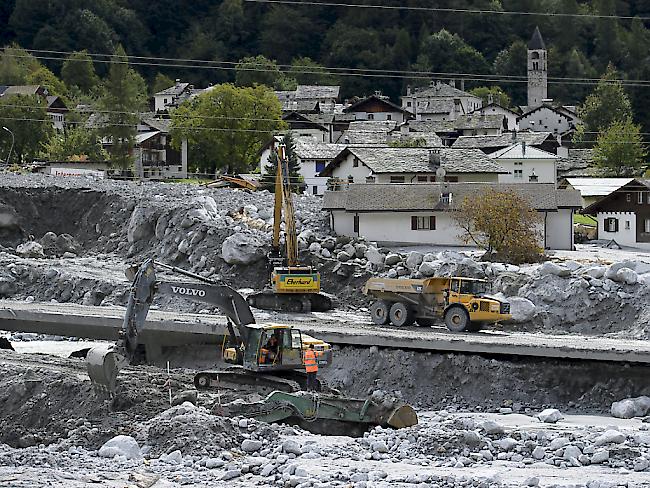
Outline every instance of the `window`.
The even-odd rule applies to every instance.
[[[366,179],[366,183],[375,183],[375,177],[373,176],[367,176]]]
[[[317,185],[313,185],[312,188],[313,195],[317,195],[318,193],[318,187]]]
[[[426,175],[424,176],[417,176],[417,181],[420,182],[427,182],[427,177]]]
[[[626,195],[626,202],[631,202],[631,195],[632,194],[628,193]]]
[[[359,165],[359,160],[356,156],[353,161],[353,167],[358,167]]]
[[[605,219],[604,220],[604,228],[605,232],[618,232],[619,225],[618,223],[618,219],[614,218],[607,218]]]
[[[514,172],[514,178],[517,179],[522,179],[523,177],[523,170],[519,169],[515,169]]]
[[[639,192],[638,194],[638,198],[637,200],[638,204],[643,204],[644,199],[643,196],[643,192]]]
[[[650,204],[650,192],[646,193],[647,197],[647,204]]]
[[[359,217],[358,215],[354,215],[353,218],[353,232],[358,233],[359,231]]]
[[[431,176],[430,178],[430,182],[436,182],[436,176]]]
[[[407,107],[411,107],[412,106],[412,102],[410,101],[407,102]]]
[[[646,233],[650,233],[650,219],[646,218],[644,221],[644,232]]]
[[[533,173],[529,177],[529,182],[538,182],[538,175],[537,175]]]
[[[514,165],[517,166],[522,166],[523,164],[523,162],[515,162]]]
[[[318,160],[315,164],[315,169],[316,173],[320,173],[320,172],[324,171],[326,164],[325,162],[318,162]]]
[[[405,177],[402,175],[391,175],[390,178],[390,183],[404,183],[405,181]]]
[[[625,230],[630,230],[630,222],[631,221],[627,220],[625,222]]]
[[[458,176],[446,176],[445,179],[446,182],[452,182],[457,183],[458,181]]]
[[[440,203],[450,205],[452,202],[452,193],[448,192],[444,193],[441,193],[440,199]]]
[[[386,120],[392,120],[392,116],[391,114],[387,114],[386,116]]]
[[[435,216],[411,216],[411,230],[435,230]]]
[[[367,117],[368,120],[374,120],[374,114],[368,114]]]

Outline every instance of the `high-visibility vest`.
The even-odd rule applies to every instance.
[[[307,373],[316,372],[318,371],[318,367],[315,350],[309,348],[304,354],[304,361],[305,369]]]

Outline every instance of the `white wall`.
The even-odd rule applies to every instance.
[[[346,183],[348,180],[348,176],[352,175],[354,179],[353,183],[366,183],[366,178],[371,175],[372,171],[359,160],[358,167],[353,166],[354,155],[348,154],[345,160],[340,163],[339,166],[334,169],[332,173],[332,177],[343,179]]]
[[[333,229],[339,235],[354,237],[358,235],[364,237],[368,240],[383,243],[400,243],[426,244],[446,246],[468,246],[460,237],[462,232],[449,212],[359,212],[359,233],[354,232],[354,212],[336,210],[331,212],[333,220]],[[571,210],[561,209],[557,212],[548,212],[546,220],[546,246],[552,249],[566,249],[571,250],[573,246],[573,227]],[[411,230],[411,216],[425,216],[436,216],[436,230]],[[545,230],[540,229],[543,235]]]
[[[528,130],[528,129],[539,132],[544,132],[563,133],[572,128],[571,122],[565,117],[555,112],[547,107],[544,107],[532,113],[522,117],[519,121],[519,126],[520,130]]]
[[[308,141],[331,143],[329,132],[321,129],[311,128],[304,128],[302,129],[292,129],[292,133],[294,137]]]
[[[509,174],[500,174],[498,178],[499,183],[529,183],[529,176],[534,172],[538,177],[537,183],[556,183],[557,179],[557,172],[555,159],[522,159],[518,160],[512,159],[503,159],[495,158],[494,161],[498,163],[511,173]],[[515,169],[522,170],[522,178],[515,178]],[[521,165],[514,164],[521,162]]]
[[[300,172],[304,179],[304,181],[307,186],[306,192],[310,194],[322,195],[326,189],[328,177],[318,177],[316,170],[316,160],[299,160],[300,164]],[[316,185],[317,189],[315,194],[313,188]]]
[[[619,245],[642,248],[650,248],[650,243],[636,243],[636,214],[633,212],[600,212],[597,214],[598,228],[598,239],[615,240]],[[604,221],[608,218],[616,218],[619,222],[619,228],[618,232],[610,232],[605,230]],[[629,221],[629,230],[625,227]]]
[[[518,126],[517,118],[518,116],[514,113],[495,106],[487,106],[489,107],[484,107],[479,110],[479,113],[486,115],[501,115],[505,117],[507,125],[507,130],[511,131],[518,130],[519,124]]]
[[[551,249],[566,250],[573,250],[573,213],[571,209],[558,209],[558,212],[548,212],[546,215],[546,247]]]
[[[404,122],[404,116],[402,112],[360,112],[354,111],[356,112],[351,112],[355,115],[355,120],[367,120],[382,121],[391,120],[400,123]],[[370,114],[372,115],[372,120],[367,116]]]

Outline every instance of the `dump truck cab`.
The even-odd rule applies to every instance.
[[[509,304],[488,296],[491,288],[489,281],[479,279],[462,277],[436,277],[423,279],[395,279],[371,278],[364,287],[363,292],[377,299],[372,305],[370,311],[373,322],[379,326],[390,322],[399,326],[410,325],[416,322],[420,325],[429,326],[443,319],[446,325],[451,331],[458,332],[466,330],[474,331],[479,330],[485,323],[494,323],[511,318]]]

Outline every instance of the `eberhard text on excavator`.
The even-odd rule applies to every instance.
[[[294,312],[322,312],[332,309],[332,299],[328,295],[321,293],[321,274],[312,267],[299,263],[298,252],[298,244],[288,162],[285,156],[285,147],[281,144],[278,148],[278,160],[275,185],[273,248],[269,256],[269,264],[273,267],[270,279],[270,288],[258,293],[253,294],[248,297],[248,303],[255,308],[270,310]],[[284,246],[281,245],[281,226],[283,214],[285,227],[284,240]]]

